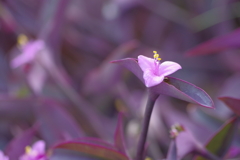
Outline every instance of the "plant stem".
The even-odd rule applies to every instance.
[[[174,137],[171,141],[167,156],[166,160],[177,160],[177,153],[176,140]]]
[[[150,120],[152,112],[155,102],[159,95],[159,94],[154,93],[149,90],[148,102],[147,103],[145,111],[144,119],[143,123],[143,127],[141,131],[140,138],[138,144],[136,158],[136,160],[143,160],[145,144],[147,136],[149,125]]]

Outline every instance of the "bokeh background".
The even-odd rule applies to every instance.
[[[238,47],[240,43],[238,34],[220,42],[216,45],[221,49],[210,51],[203,50],[196,54],[192,54],[191,49],[211,39],[229,34],[238,28],[240,24],[240,0],[153,0],[48,0],[0,0],[0,144],[0,149],[6,150],[15,138],[33,128],[37,128],[35,134],[29,140],[29,144],[38,139],[43,139],[47,144],[47,149],[57,143],[81,137],[97,137],[106,141],[111,142],[113,138],[119,112],[123,113],[123,125],[127,148],[130,155],[134,155],[146,101],[147,90],[143,83],[130,72],[122,67],[109,62],[115,60],[130,57],[135,58],[139,55],[153,56],[152,50],[157,50],[163,61],[175,61],[181,65],[182,69],[170,76],[185,80],[205,90],[213,100],[215,105],[214,110],[195,105],[163,95],[159,98],[153,112],[149,136],[147,155],[153,159],[163,159],[166,155],[170,141],[168,133],[170,126],[175,123],[180,123],[190,130],[198,141],[204,144],[233,113],[217,98],[225,96],[240,98],[240,56]],[[222,49],[221,45],[232,42],[237,44]],[[37,44],[42,39],[46,45],[42,46]],[[238,147],[236,142],[231,146]],[[47,53],[42,55],[38,52]],[[16,58],[24,54],[21,58]],[[70,125],[74,122],[74,127]]]

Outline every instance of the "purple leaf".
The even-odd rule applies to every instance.
[[[176,141],[178,152],[178,158],[180,159],[182,158],[189,153],[192,152],[196,151],[201,152],[204,150],[204,146],[199,142],[197,141],[190,131],[186,130],[181,132],[180,132],[178,136],[176,137]]]
[[[162,100],[164,100],[163,98],[158,100],[160,102],[156,104],[162,107],[159,107],[161,117],[165,124],[170,127],[171,126],[175,124],[176,122],[179,123],[189,130],[199,142],[207,142],[207,139],[208,141],[210,135],[212,135],[212,132],[206,127],[202,125],[193,119],[191,119],[188,115],[188,114],[182,112],[175,109],[170,103]]]
[[[23,155],[25,151],[25,147],[29,145],[29,143],[30,145],[36,132],[36,127],[29,129],[24,132],[20,135],[14,138],[8,145],[6,149],[6,154],[9,158],[10,159],[18,159],[19,157],[19,156]]]
[[[234,137],[235,130],[237,126],[237,117],[234,117],[231,119],[222,126],[219,130],[209,141],[206,146],[207,149],[212,153],[220,157],[223,157],[226,152],[229,148],[231,143],[232,143],[233,135]],[[201,157],[197,157],[196,160],[208,160],[206,159]]]
[[[150,90],[154,92],[159,94],[163,94],[177,98],[185,101],[203,106],[209,108],[214,108],[213,102],[209,95],[203,90],[200,88],[192,84],[182,80],[176,78],[168,77],[164,80],[165,81],[158,85],[151,87],[150,86]],[[131,58],[127,58],[125,59],[114,61],[112,61],[112,63],[116,63],[122,65],[126,68],[132,72],[144,83],[143,77],[143,73],[138,64],[136,59]]]
[[[152,90],[161,94],[163,94],[171,96],[179,99],[184,100],[188,102],[200,105],[204,107],[210,108],[214,108],[214,105],[212,100],[208,94],[205,91],[198,87],[188,82],[184,81],[183,80],[171,77],[167,77],[167,81],[166,79],[164,82],[157,86],[152,88]]]
[[[205,147],[198,141],[195,138],[190,131],[189,131],[184,128],[184,130],[179,132],[176,138],[177,151],[178,159],[182,159],[185,156],[190,153],[193,153],[201,155],[204,157],[208,158],[206,159],[219,160],[219,158],[213,155],[205,149]]]
[[[123,131],[123,127],[122,122],[123,120],[121,112],[119,115],[117,127],[115,133],[114,139],[115,143],[115,145],[119,151],[125,154],[126,154],[125,140],[124,138]]]
[[[33,118],[33,113],[32,115],[33,110],[32,106],[33,108],[36,99],[32,98],[33,97],[22,99],[21,99],[14,97],[7,96],[1,95],[0,98],[0,116],[1,118],[5,118],[9,120],[14,120],[19,121],[20,119],[23,120],[28,120],[32,118]]]
[[[237,29],[232,32],[228,34],[218,37],[215,38],[205,42],[195,47],[187,52],[186,54],[190,56],[197,55],[202,55],[209,54],[222,51],[229,49],[236,48],[240,48],[240,29]]]
[[[126,155],[121,153],[116,150],[109,147],[104,146],[100,145],[94,144],[87,142],[69,141],[71,142],[67,142],[61,143],[55,146],[54,149],[66,149],[75,151],[89,155],[105,159],[114,160],[129,160],[129,159]]]
[[[166,160],[177,160],[177,148],[175,139],[174,138],[171,142],[168,153]]]
[[[137,59],[133,58],[126,58],[124,59],[112,61],[110,62],[113,63],[119,64],[123,66],[127,69],[133,73],[144,83],[143,74],[143,72],[139,66],[137,62]]]
[[[67,111],[60,107],[62,105],[61,104],[57,102],[52,100],[45,99],[41,101],[41,105],[37,106],[36,113],[38,115],[38,119],[40,123],[40,131],[45,140],[52,145],[62,140],[65,140],[79,137],[83,134],[80,129],[78,125],[74,120],[68,113]]]
[[[225,103],[236,115],[240,116],[240,99],[237,99],[229,97],[220,97],[219,99]]]

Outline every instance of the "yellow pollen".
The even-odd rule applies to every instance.
[[[146,160],[152,160],[152,159],[148,157],[146,158],[144,159]]]
[[[162,59],[160,58],[158,53],[156,52],[158,51],[153,51],[154,55],[153,57],[155,57],[153,58],[159,61]]]
[[[155,53],[154,56],[154,58],[158,58],[159,56],[160,55]]]
[[[28,39],[26,35],[22,34],[21,33],[18,37],[17,41],[20,46],[21,46],[25,45],[28,41]]]
[[[26,146],[25,149],[26,154],[30,154],[31,150],[32,150],[30,146]]]

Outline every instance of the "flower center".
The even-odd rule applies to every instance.
[[[156,62],[160,62],[161,58],[160,58],[158,53],[156,52],[158,51],[153,51],[154,55],[155,56],[153,56]]]
[[[27,44],[28,42],[28,37],[26,35],[22,34],[20,34],[17,39],[18,45],[21,47]]]
[[[32,150],[30,146],[26,146],[25,149],[25,153],[30,154],[31,150]]]
[[[180,132],[185,131],[184,127],[182,125],[178,124],[173,124],[175,125],[171,126],[170,135],[171,138],[176,138]]]
[[[29,146],[26,146],[25,149],[25,153],[28,155],[36,156],[37,154],[38,153],[34,150],[31,150],[33,149]]]
[[[156,52],[158,51],[153,51],[154,55],[153,55],[155,67],[154,72],[155,75],[158,76],[158,72],[161,58],[160,57],[158,53]]]

